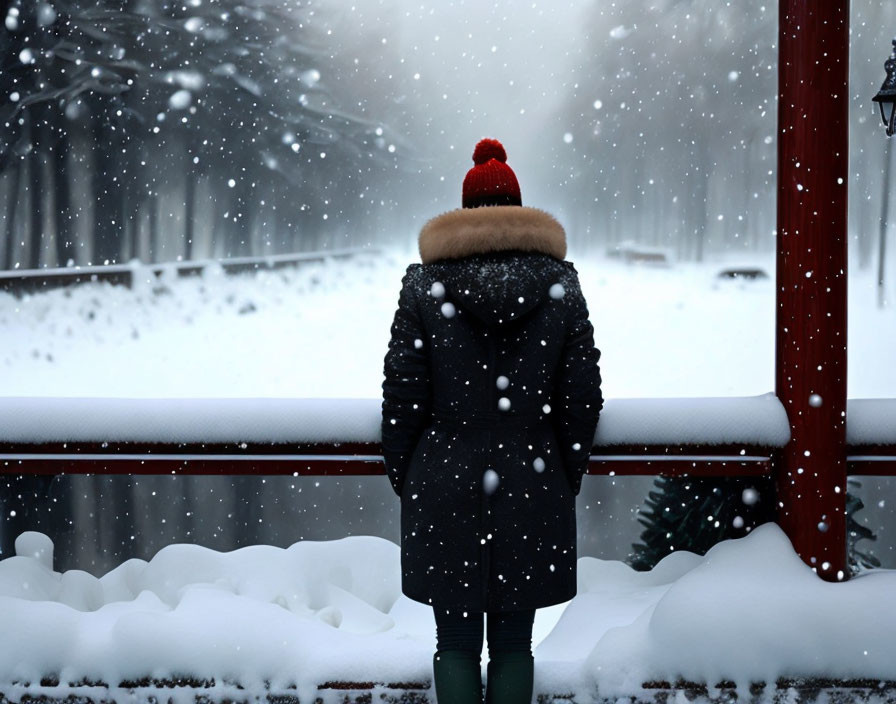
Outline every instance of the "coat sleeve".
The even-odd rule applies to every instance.
[[[603,404],[599,366],[600,352],[594,345],[593,327],[589,320],[587,306],[579,285],[574,269],[566,291],[566,297],[570,305],[566,334],[554,395],[556,411],[555,426],[567,476],[574,493],[578,495],[587,466],[599,417]]]
[[[416,303],[413,280],[416,265],[411,265],[403,279],[398,308],[391,327],[391,338],[384,362],[382,417],[382,447],[387,474],[395,492],[400,496],[413,453],[423,431],[430,421],[431,396],[428,341],[425,337]]]

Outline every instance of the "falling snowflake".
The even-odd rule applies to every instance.
[[[559,283],[555,283],[550,287],[549,292],[550,297],[555,300],[558,300],[564,297],[565,293],[564,287]]]
[[[483,489],[486,495],[492,495],[497,488],[500,482],[499,474],[492,469],[487,469],[483,475]]]

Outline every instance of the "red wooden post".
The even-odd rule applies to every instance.
[[[848,0],[781,0],[779,7],[779,59],[777,243],[776,391],[788,412],[793,439],[781,453],[776,470],[780,522],[801,558],[825,579],[832,581],[846,577],[845,497],[846,493],[846,363],[848,112]]]

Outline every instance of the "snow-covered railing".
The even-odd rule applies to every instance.
[[[379,444],[380,404],[379,399],[133,399],[0,397],[0,466],[4,472],[56,474],[60,473],[376,475],[383,473]],[[690,474],[753,475],[770,473],[773,454],[790,440],[788,420],[782,404],[771,394],[746,398],[618,399],[607,401],[596,433],[589,474],[642,475],[673,475]],[[896,474],[896,400],[851,400],[848,413],[849,471],[854,474]]]
[[[869,475],[896,476],[896,399],[854,399],[847,402],[847,442],[848,450],[847,461],[848,473],[856,475]]]
[[[136,260],[124,264],[120,264],[0,271],[0,291],[19,295],[82,283],[102,281],[118,285],[133,286],[135,282],[153,283],[167,276],[187,276],[200,275],[207,267],[220,267],[224,272],[232,274],[244,272],[293,266],[310,262],[318,262],[333,258],[345,258],[369,254],[379,254],[379,250],[371,248],[346,248],[320,251],[249,257],[238,257],[219,260],[200,260],[146,264]]]

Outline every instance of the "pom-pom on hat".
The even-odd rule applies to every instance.
[[[505,205],[522,205],[519,184],[513,171],[506,163],[507,156],[503,146],[499,141],[492,139],[483,139],[476,145],[473,155],[474,167],[468,171],[463,183],[462,204],[464,208],[474,208],[482,206]]]

